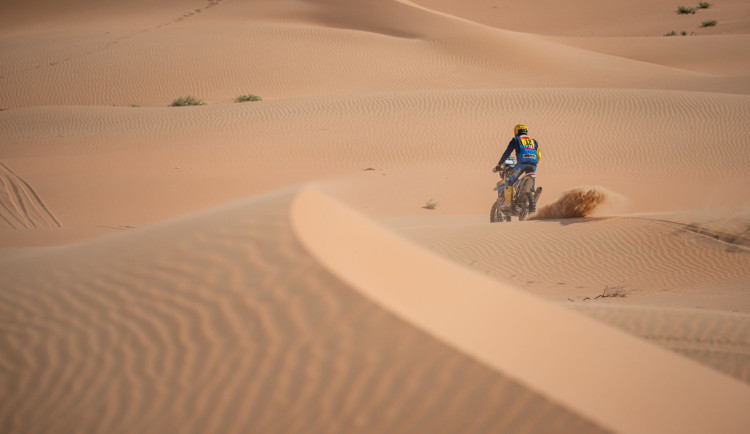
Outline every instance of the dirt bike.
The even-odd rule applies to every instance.
[[[514,215],[518,217],[519,221],[525,220],[530,214],[535,212],[538,199],[542,191],[542,187],[535,188],[536,173],[530,168],[521,173],[516,181],[510,185],[509,179],[516,165],[515,159],[512,156],[505,161],[504,167],[501,170],[493,169],[493,172],[499,173],[501,179],[494,188],[498,193],[498,198],[492,206],[490,213],[490,222],[510,222]]]

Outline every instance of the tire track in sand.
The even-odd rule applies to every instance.
[[[56,67],[62,64],[78,59],[87,57],[107,50],[116,45],[137,35],[157,30],[163,27],[182,22],[192,17],[220,4],[223,0],[207,0],[206,4],[202,6],[188,11],[178,16],[160,24],[144,27],[130,31],[98,45],[94,48],[86,50],[82,52],[47,59],[32,63],[30,66],[12,72],[0,75],[0,79],[4,79],[13,74],[18,74],[22,75],[31,71],[43,68]]]
[[[32,229],[62,227],[60,223],[39,197],[35,190],[24,180],[18,176],[7,166],[0,162],[0,228],[7,229],[34,228]]]

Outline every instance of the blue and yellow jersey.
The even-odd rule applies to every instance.
[[[511,139],[498,164],[498,165],[502,164],[510,155],[515,150],[517,162],[520,164],[538,164],[539,160],[539,149],[538,142],[534,139],[526,135],[521,135]]]

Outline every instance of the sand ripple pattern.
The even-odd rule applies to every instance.
[[[213,159],[225,153],[250,152],[253,161],[272,164],[301,161],[304,168],[317,161],[329,165],[331,160],[347,165],[375,164],[391,167],[483,167],[495,161],[507,143],[507,126],[526,118],[543,147],[542,169],[579,171],[603,168],[608,174],[659,173],[666,167],[693,176],[744,176],[750,148],[746,119],[750,118],[750,96],[652,90],[574,89],[476,90],[472,89],[361,94],[265,101],[258,104],[225,104],[188,108],[118,108],[96,109],[88,107],[43,108],[10,110],[0,117],[0,128],[10,143],[20,137],[40,136],[52,144],[62,136],[72,136],[95,149],[104,142],[151,149],[162,145],[166,134],[183,143],[220,146]],[[720,162],[721,173],[695,173],[708,157]],[[658,136],[645,136],[639,125],[659,124]],[[1,148],[13,154],[23,151],[5,143]],[[298,132],[305,131],[305,146],[300,146]]]
[[[646,307],[568,305],[568,306],[596,319],[624,330],[689,357],[735,378],[750,384],[750,315],[726,312],[650,308]]]
[[[546,298],[551,299],[688,357],[750,384],[750,319],[749,315],[728,311],[747,307],[747,271],[750,267],[750,256],[742,247],[693,232],[674,222],[630,217],[613,217],[487,225],[484,221],[480,224],[446,225],[441,231],[413,226],[399,229],[402,234],[457,262]],[[705,306],[681,305],[679,294],[694,296],[711,287],[712,296],[722,302],[713,307],[708,298],[701,299]],[[628,293],[625,299],[594,299],[608,287],[620,287]],[[673,297],[671,308],[635,309],[632,304],[651,304],[661,297]],[[607,303],[612,300],[619,301],[617,307]]]
[[[42,201],[32,187],[4,164],[0,162],[0,229],[45,228],[62,227],[59,222]]]
[[[607,286],[623,285],[633,296],[701,288],[746,288],[746,271],[750,265],[750,254],[736,251],[736,246],[718,241],[687,231],[669,222],[633,217],[602,218],[561,220],[557,222],[525,222],[499,227],[495,225],[456,225],[438,233],[427,228],[412,227],[401,230],[403,234],[458,262],[468,265],[532,291],[558,287],[565,290],[568,296],[597,296]]]
[[[228,206],[207,213],[81,245],[0,262],[3,284],[0,290],[0,386],[4,392],[0,413],[0,432],[48,433],[61,432],[155,433],[258,432],[266,433],[453,432],[597,432],[601,429],[398,319],[353,291],[311,258],[295,238],[288,215],[292,192],[283,192]]]

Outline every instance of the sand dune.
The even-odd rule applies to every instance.
[[[630,295],[622,302],[654,304],[679,307],[708,308],[749,313],[750,307],[745,293],[750,259],[745,248],[703,236],[671,222],[648,218],[621,217],[485,224],[488,218],[464,219],[449,221],[439,230],[423,218],[403,218],[391,223],[403,234],[460,263],[471,266],[504,281],[559,301],[571,299],[578,301],[601,294],[607,286],[624,286]],[[707,294],[704,288],[712,288]]]
[[[1,432],[747,432],[750,331],[748,230],[750,141],[750,3],[725,0],[695,14],[679,15],[668,1],[605,2],[392,0],[230,0],[66,2],[32,1],[0,4],[0,323]],[[536,221],[490,224],[487,217],[497,176],[491,172],[518,122],[527,123],[542,146],[537,182],[545,188],[538,209],[565,211]],[[592,209],[562,207],[567,192],[592,184],[611,199]],[[175,98],[190,95],[207,102],[199,107],[167,107]],[[252,92],[264,101],[238,104],[234,99]],[[598,297],[609,291],[624,291],[625,297]],[[664,37],[671,30],[696,35]]]
[[[554,38],[553,41],[568,44],[593,51],[655,64],[723,77],[725,81],[747,80],[750,58],[750,35],[743,34],[739,35],[717,35],[706,37],[655,38],[651,37],[631,38]]]
[[[355,190],[345,196],[359,207],[368,206],[381,216],[414,214],[427,199],[434,198],[442,203],[439,213],[484,213],[491,198],[496,176],[489,173],[507,141],[506,127],[526,117],[544,148],[538,183],[546,188],[540,205],[553,202],[559,194],[577,185],[600,184],[631,200],[629,211],[669,211],[677,209],[724,208],[746,205],[745,185],[750,181],[744,163],[750,159],[746,118],[750,117],[750,101],[744,96],[663,91],[616,90],[534,89],[524,90],[448,91],[395,93],[284,100],[181,108],[28,108],[0,112],[0,126],[6,139],[0,160],[20,174],[39,192],[55,191],[43,200],[65,225],[139,226],[201,207],[206,207],[318,176],[354,176]],[[661,144],[655,146],[642,129],[655,127]],[[361,170],[370,167],[381,169],[377,179]],[[414,189],[400,189],[408,181]],[[58,181],[64,175],[67,189]]]
[[[633,401],[624,393],[596,405],[574,388],[558,389],[547,377],[577,381],[577,375],[610,377],[615,365],[599,364],[602,355],[618,358],[610,349],[587,358],[575,353],[575,360],[588,362],[573,371],[564,358],[535,355],[540,350],[514,351],[513,345],[537,341],[550,350],[550,337],[539,341],[525,336],[536,328],[513,331],[501,323],[515,317],[495,314],[493,306],[530,303],[542,314],[552,307],[457,269],[461,279],[480,279],[468,288],[493,287],[485,296],[505,298],[507,303],[484,303],[497,323],[463,326],[457,319],[425,334],[372,303],[347,286],[352,274],[341,275],[341,264],[329,269],[315,260],[322,250],[340,251],[318,221],[341,230],[363,224],[318,194],[295,197],[293,191],[283,191],[115,237],[0,262],[6,281],[2,292],[6,330],[2,362],[8,375],[2,380],[10,398],[4,405],[1,418],[4,431],[50,432],[87,426],[99,432],[314,431],[401,432],[456,431],[598,431],[597,424],[620,431],[640,431],[645,427],[701,433],[703,424],[730,432],[748,423],[741,414],[749,388],[698,366],[591,322],[577,330],[576,319],[556,310],[566,323],[567,333],[581,339],[588,334],[601,345],[627,350],[639,347],[641,386],[650,390]],[[653,413],[645,395],[658,399],[645,369],[660,375],[664,393],[673,394],[672,374],[692,392]],[[405,283],[419,278],[437,303],[437,290],[418,266],[401,274],[382,273],[381,264],[367,261],[369,269],[354,286],[372,288],[371,273],[391,276]],[[411,264],[423,264],[433,270],[445,267],[437,258],[399,247]],[[732,397],[737,406],[703,402],[692,418],[683,413],[699,399],[712,399],[713,392]],[[433,333],[472,355],[490,366],[481,364],[433,338]],[[472,298],[464,290],[444,292],[453,303]],[[364,245],[384,253],[371,237],[373,228],[355,232],[368,238]],[[530,357],[547,375],[528,370]],[[538,388],[556,398],[553,402],[532,391]],[[469,332],[476,337],[455,342],[455,336]],[[422,309],[396,309],[400,315],[417,312]],[[413,293],[413,301],[422,305],[427,299]],[[310,236],[328,238],[322,246]],[[607,381],[595,381],[599,388],[608,389]],[[294,237],[301,230],[305,248]],[[386,284],[384,295],[399,289]],[[476,307],[466,312],[484,316]],[[662,362],[670,365],[668,372],[659,367]],[[551,323],[538,331],[548,334]],[[565,345],[577,345],[567,337]]]
[[[295,237],[288,212],[294,191],[283,191],[138,231],[2,262],[2,323],[5,331],[0,358],[4,396],[0,417],[2,432],[52,432],[85,430],[99,432],[478,432],[492,431],[539,432],[547,431],[602,432],[595,424],[500,372],[482,364],[417,329],[363,298],[310,256]]]
[[[191,95],[213,102],[228,102],[243,93],[254,92],[268,98],[291,98],[300,96],[435,89],[543,87],[594,87],[653,88],[750,92],[746,80],[729,83],[723,78],[602,54],[534,36],[488,27],[395,2],[359,1],[356,8],[344,7],[338,2],[293,2],[282,7],[264,6],[255,11],[253,4],[225,1],[187,20],[156,27],[151,22],[154,14],[167,14],[161,9],[127,18],[128,28],[110,32],[107,21],[87,20],[62,35],[40,31],[30,34],[7,31],[1,42],[5,57],[0,102],[4,108],[50,105],[137,105],[166,106],[177,97]],[[170,2],[171,15],[181,16],[186,7]]]
[[[723,376],[627,335],[591,322],[518,291],[504,289],[491,280],[435,257],[424,255],[415,247],[362,220],[315,190],[305,190],[297,197],[292,211],[294,226],[301,240],[313,255],[343,280],[402,317],[487,364],[512,375],[614,431],[621,432],[671,431],[678,432],[704,432],[726,423],[720,430],[744,430],[750,420],[745,414],[745,403],[750,401],[750,387]],[[629,372],[627,388],[623,388],[612,372]],[[702,388],[706,391],[687,395],[675,395],[674,391],[683,388],[694,391]],[[735,393],[736,399],[716,402],[714,393],[726,397]],[[685,408],[700,409],[698,413],[686,414]],[[410,263],[408,268],[399,267],[401,260]],[[576,388],[583,383],[589,384],[586,388]],[[493,341],[503,343],[498,346],[491,345]]]
[[[742,244],[742,238],[723,239],[706,235],[695,229],[700,221],[705,227],[724,228],[723,234],[736,232],[740,227],[734,218],[727,222],[671,214],[645,217],[575,219],[488,225],[485,217],[463,216],[388,218],[388,225],[407,237],[452,260],[502,282],[528,291],[685,355],[749,383],[750,310],[745,293],[749,264],[747,250]],[[681,219],[693,224],[677,223]],[[608,293],[622,296],[604,297]]]
[[[710,8],[691,15],[681,15],[676,13],[679,4],[668,0],[636,0],[609,4],[605,7],[593,7],[592,2],[585,0],[573,0],[566,2],[555,2],[544,0],[532,0],[499,4],[490,0],[468,0],[459,4],[450,0],[409,0],[415,3],[473,21],[504,29],[535,34],[598,37],[647,36],[661,36],[671,30],[687,30],[701,35],[728,34],[747,34],[750,23],[747,3],[741,0],[728,0],[711,4]],[[716,19],[722,25],[712,28],[701,28],[700,23],[706,19]],[[684,6],[693,7],[689,2],[684,2]]]
[[[681,354],[733,377],[750,384],[750,316],[746,313],[729,312],[717,310],[685,309],[617,304],[603,304],[591,305],[575,303],[569,303],[564,306],[616,327],[653,343]]]
[[[739,247],[750,247],[750,208],[746,207],[729,212],[723,211],[684,212],[669,213],[660,217],[666,221],[671,222],[681,229],[687,231],[722,242]]]

